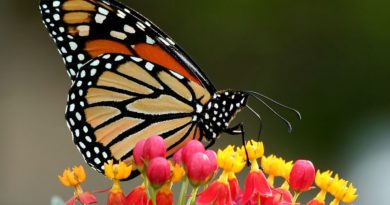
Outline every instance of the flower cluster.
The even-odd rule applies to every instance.
[[[133,151],[134,164],[127,165],[123,161],[104,163],[105,176],[113,182],[112,188],[108,190],[108,196],[107,205],[174,205],[172,187],[174,183],[182,182],[177,204],[182,205],[187,204],[210,205],[208,204],[223,205],[299,205],[298,197],[303,193],[316,187],[320,190],[316,197],[309,201],[306,205],[325,205],[326,194],[333,195],[333,200],[329,205],[337,205],[341,202],[348,204],[357,199],[356,189],[352,184],[330,171],[320,172],[315,170],[314,165],[309,160],[286,161],[274,155],[264,156],[264,146],[262,142],[250,141],[243,146],[237,147],[230,145],[216,153],[205,148],[201,142],[194,140],[190,141],[173,155],[171,160],[166,159],[167,150],[163,137],[153,136],[137,143]],[[86,178],[83,167],[79,166],[72,169],[66,169],[59,179],[63,185],[74,187],[74,195],[66,204],[74,204],[77,200],[84,204],[96,203],[96,199],[91,193],[83,191],[80,185]],[[138,169],[144,181],[126,195],[122,191],[120,181],[128,178],[134,169]],[[242,190],[236,175],[244,169],[246,165],[250,166]],[[277,185],[275,178],[279,177],[283,182]]]

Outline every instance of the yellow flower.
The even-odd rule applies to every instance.
[[[175,183],[181,180],[184,175],[185,171],[183,167],[176,163],[177,164],[173,165],[172,164],[169,160],[169,163],[171,167],[172,173],[171,180],[174,184]]]
[[[352,183],[348,186],[348,188],[343,198],[342,199],[343,202],[346,203],[351,203],[359,196],[357,195],[356,194],[357,189],[354,187]]]
[[[267,157],[265,156],[263,156],[261,162],[261,166],[264,172],[267,174],[274,176],[282,176],[284,170],[282,170],[283,165],[284,167],[285,161],[281,158],[279,158],[274,155],[271,155]]]
[[[261,166],[264,172],[269,175],[268,180],[269,183],[272,187],[274,183],[274,177],[282,177],[286,180],[287,180],[290,174],[292,167],[292,161],[286,163],[283,159],[274,155],[271,155],[267,157],[263,155],[261,162]],[[283,184],[283,188],[288,189],[287,185],[289,184],[287,182]]]
[[[331,203],[331,205],[338,205],[339,203],[339,201],[343,201],[345,203],[352,203],[358,196],[356,193],[357,189],[351,184],[348,185],[348,181],[347,181],[343,179],[339,179],[338,175],[336,175],[334,179],[328,188],[328,192],[332,194],[335,198]]]
[[[244,159],[241,155],[234,151],[234,146],[230,145],[223,150],[219,149],[217,153],[217,160],[218,166],[224,170],[226,172],[231,173],[229,172],[236,173],[237,173],[241,171],[245,166],[246,161]]]
[[[333,175],[333,172],[329,170],[321,173],[319,169],[316,174],[315,181],[316,185],[322,190],[326,191],[327,192],[329,187],[331,184],[333,180],[332,173]]]
[[[263,156],[264,152],[264,147],[262,142],[257,142],[253,140],[251,140],[247,142],[246,147],[245,145],[248,155],[249,161],[253,162],[255,160]],[[245,149],[243,146],[237,150],[240,155],[244,157],[245,160],[246,158],[246,154]]]
[[[289,176],[293,166],[293,161],[288,161],[290,162],[285,162],[281,168],[282,169],[281,172],[281,176],[286,180],[288,180]]]
[[[112,179],[121,180],[126,179],[130,176],[132,169],[132,165],[126,165],[126,163],[120,161],[118,164],[113,164],[113,160],[109,160],[111,161],[107,164],[108,163],[104,163],[104,171],[107,178]]]
[[[79,166],[74,166],[72,170],[68,169],[65,169],[62,176],[58,176],[59,179],[61,183],[65,186],[71,186],[75,187],[79,185],[86,180],[86,175],[83,167],[81,165]]]

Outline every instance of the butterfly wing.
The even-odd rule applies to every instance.
[[[89,0],[41,0],[40,7],[44,23],[57,46],[59,51],[62,56],[70,78],[74,81],[79,70],[85,63],[94,58],[105,53],[117,53],[140,57],[156,64],[160,65],[181,75],[201,85],[212,93],[216,91],[214,87],[204,74],[189,56],[169,37],[156,26],[147,19],[133,10],[115,1]]]
[[[115,54],[105,54],[90,61],[80,69],[69,92],[68,103],[66,110],[66,118],[73,135],[73,140],[89,165],[101,172],[103,168],[103,163],[111,159],[124,161],[128,163],[132,162],[132,150],[138,141],[154,135],[159,135],[163,137],[168,149],[167,155],[170,156],[189,140],[200,138],[200,130],[196,123],[198,119],[199,107],[205,105],[210,99],[210,93],[200,85],[171,70],[141,58],[113,53]]]

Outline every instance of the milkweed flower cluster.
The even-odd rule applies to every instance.
[[[313,189],[319,189],[318,194],[306,205],[325,205],[327,195],[333,196],[329,205],[337,205],[341,202],[349,204],[357,199],[356,189],[352,184],[330,171],[323,172],[316,170],[312,162],[307,160],[287,161],[274,155],[264,156],[264,143],[251,140],[241,147],[230,145],[216,152],[206,149],[200,141],[192,140],[174,154],[171,160],[166,159],[167,150],[163,138],[156,135],[137,143],[133,152],[134,164],[128,165],[121,161],[117,162],[110,161],[104,164],[104,175],[113,182],[111,189],[107,190],[108,194],[107,205],[174,205],[174,197],[172,186],[181,181],[181,190],[176,204],[183,205],[197,204],[202,205],[294,205],[303,204],[298,201],[299,196],[303,193]],[[78,201],[83,204],[97,203],[95,196],[88,192],[83,192],[81,185],[86,179],[84,169],[80,166],[72,169],[66,169],[59,179],[62,184],[74,188],[74,194],[67,204],[71,205]],[[121,181],[129,177],[134,168],[142,174],[143,182],[125,195],[121,187]],[[247,163],[250,167],[242,188],[236,175],[246,168]],[[277,185],[275,178],[281,178],[283,182]]]

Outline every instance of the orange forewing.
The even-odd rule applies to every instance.
[[[91,40],[86,42],[85,47],[85,51],[92,57],[90,58],[94,58],[102,54],[109,53],[119,53],[129,55],[133,55],[133,53],[123,44],[115,41],[102,39],[98,39],[96,40]]]
[[[140,57],[147,60],[160,65],[173,71],[180,74],[188,79],[197,83],[200,84],[199,80],[192,74],[190,73],[169,54],[156,44],[152,45],[144,43],[140,43],[135,45],[134,49]]]

